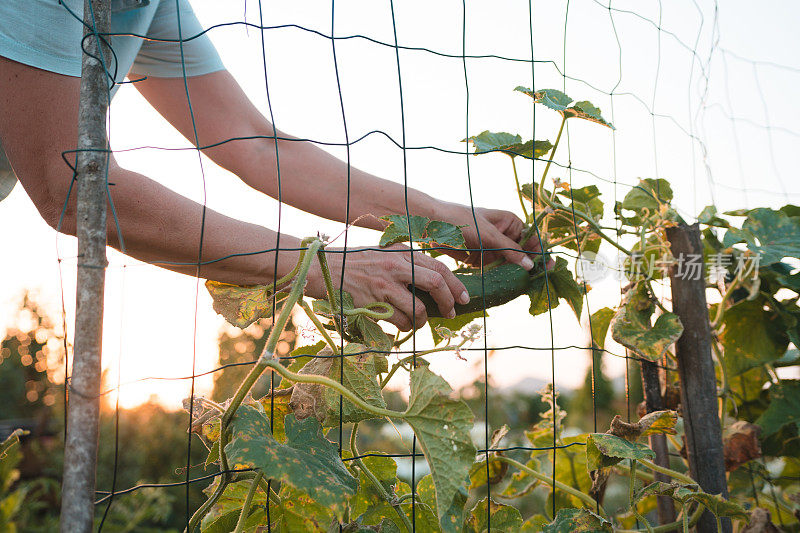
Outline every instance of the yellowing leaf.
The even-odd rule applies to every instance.
[[[612,337],[619,343],[633,351],[638,355],[650,361],[657,361],[665,354],[668,349],[683,333],[683,327],[678,316],[673,313],[663,313],[652,326],[650,320],[655,307],[648,293],[646,282],[638,282],[633,288],[629,290],[614,317],[611,324]]]
[[[769,436],[777,432],[784,426],[788,424],[796,425],[800,424],[800,380],[791,380],[785,379],[779,384],[773,384],[769,390],[770,403],[767,409],[755,423],[763,429],[763,436]]]
[[[466,246],[460,227],[446,222],[431,220],[427,217],[419,216],[388,215],[381,218],[390,222],[382,234],[379,244],[382,248],[396,243],[413,241],[415,245],[434,247],[463,248]]]
[[[767,302],[763,296],[753,300],[744,300],[736,303],[726,310],[723,317],[722,330],[719,337],[724,349],[724,360],[730,376],[735,376],[753,368],[759,367],[772,362],[784,355],[789,342],[784,322],[778,314],[764,309]]]
[[[565,509],[560,509],[552,522],[543,526],[543,533],[596,533],[604,532],[612,533],[612,528],[611,523],[587,509],[580,509],[569,508]]]
[[[623,459],[651,459],[655,457],[655,453],[645,445],[636,443],[610,434],[604,434],[594,433],[589,435],[586,448],[587,466],[590,471],[600,470],[607,467],[613,466]]]
[[[496,502],[488,498],[486,498],[476,503],[470,512],[464,525],[464,533],[489,533],[489,522],[491,525],[491,531],[506,532],[510,533],[518,531],[521,527],[523,521],[520,512],[514,507]]]
[[[297,373],[307,375],[317,375],[331,378],[337,381],[342,377],[342,384],[367,403],[382,408],[387,407],[377,380],[378,367],[384,356],[367,353],[364,345],[350,344],[345,349],[346,357],[332,357],[333,353],[329,347],[324,348]],[[339,394],[330,388],[315,383],[296,383],[293,388],[289,405],[298,420],[313,417],[320,421],[324,426],[328,427],[339,424]],[[342,421],[346,423],[375,418],[374,415],[356,406],[346,398],[342,398]],[[347,355],[354,353],[358,355]]]
[[[275,304],[271,285],[240,286],[236,285],[207,280],[205,285],[213,300],[212,306],[215,311],[221,315],[231,324],[243,329],[250,325],[259,319],[272,316],[273,308]],[[278,301],[284,298],[286,294],[278,292]]]
[[[615,130],[615,127],[601,116],[601,110],[588,101],[578,101],[573,106],[566,109],[561,113],[568,118],[574,117],[579,118],[600,124]]]
[[[260,409],[249,405],[241,405],[230,423],[231,441],[224,447],[230,464],[262,469],[266,477],[292,486],[308,495],[319,504],[331,510],[338,516],[343,516],[349,497],[356,493],[358,482],[350,474],[340,459],[337,446],[324,438],[319,422],[313,418],[299,421],[292,414],[285,418],[286,444],[281,444],[271,435],[269,421]]]
[[[473,425],[473,413],[463,401],[450,399],[449,394],[453,391],[444,379],[430,371],[426,365],[415,370],[411,374],[411,389],[409,405],[403,417],[412,427],[430,467],[436,491],[436,507],[443,531],[456,531],[445,518],[464,485],[475,454],[475,448],[470,437],[469,432]]]
[[[475,136],[470,137],[464,140],[474,143],[475,149],[475,155],[496,152],[502,152],[512,157],[521,156],[528,159],[540,158],[549,152],[553,145],[547,140],[530,140],[523,143],[520,136],[502,132],[495,133],[487,130]]]
[[[638,185],[633,187],[626,195],[621,205],[622,208],[635,211],[640,214],[645,208],[652,214],[658,210],[662,204],[669,204],[673,197],[673,192],[668,181],[663,179],[652,179],[649,178],[640,180]]]

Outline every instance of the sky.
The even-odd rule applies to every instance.
[[[353,166],[421,190],[443,200],[518,211],[509,160],[499,153],[474,158],[432,149],[407,149],[405,166],[400,145],[405,125],[406,146],[464,152],[463,138],[487,130],[520,133],[526,140],[534,134],[531,99],[512,90],[518,85],[562,89],[576,100],[591,100],[616,127],[616,132],[589,122],[571,121],[550,174],[577,187],[594,184],[601,189],[608,210],[642,177],[667,178],[673,185],[677,210],[690,221],[704,206],[715,203],[720,210],[800,202],[798,131],[800,105],[795,97],[800,74],[800,39],[792,24],[800,18],[800,6],[788,0],[771,2],[768,11],[742,1],[712,2],[612,1],[534,1],[532,40],[526,1],[466,2],[465,18],[460,1],[406,2],[335,1],[335,36],[359,35],[386,43],[393,43],[392,6],[399,45],[441,51],[445,56],[418,50],[399,51],[404,114],[401,118],[396,50],[361,38],[336,40],[336,51],[347,127],[352,140],[369,134],[350,148]],[[106,290],[103,357],[109,385],[122,381],[120,403],[133,407],[154,395],[169,408],[179,408],[191,380],[170,380],[214,369],[217,361],[217,339],[224,322],[212,309],[209,296],[197,280],[149,266],[110,250]],[[263,13],[265,52],[272,110],[279,130],[301,137],[342,144],[344,132],[331,47],[331,2],[264,2]],[[110,139],[119,163],[199,202],[206,187],[207,206],[226,214],[271,228],[277,225],[277,202],[252,190],[205,158],[201,174],[196,151],[127,84],[119,90],[110,111]],[[59,322],[63,297],[68,336],[74,321],[76,240],[58,235],[43,222],[19,185],[0,206],[0,280],[0,328],[11,325],[23,291],[31,291]],[[485,340],[489,348],[518,345],[536,348],[500,350],[489,357],[489,371],[497,386],[509,386],[525,378],[555,379],[558,386],[579,386],[585,374],[587,355],[578,347],[586,344],[587,313],[579,322],[564,304],[548,315],[529,318],[525,298],[490,312]],[[209,30],[223,61],[259,110],[268,114],[260,29],[242,24],[230,24]],[[192,5],[204,28],[227,23],[260,24],[258,1],[193,0]],[[432,357],[432,368],[457,387],[482,374],[483,352],[464,352],[465,361],[448,352]],[[344,226],[286,207],[281,228],[294,235],[341,234]],[[610,278],[595,283],[585,306],[590,312],[619,302],[620,281]],[[535,138],[554,140],[560,118],[543,108],[536,109]],[[352,228],[350,245],[376,245],[378,233]],[[486,58],[460,59],[463,41],[468,54],[531,59],[531,40],[536,61],[532,78],[530,62]],[[524,182],[542,173],[544,162],[518,166]],[[622,358],[607,356],[606,371],[613,377],[624,373]],[[196,391],[207,392],[213,381],[209,375],[196,379]],[[421,332],[418,347],[430,346],[429,334]],[[343,148],[323,147],[338,157],[346,157]],[[606,348],[619,356],[624,350],[612,342]],[[604,246],[600,252],[613,259],[612,248]],[[187,150],[135,149],[144,146]],[[401,388],[403,375],[392,384]]]

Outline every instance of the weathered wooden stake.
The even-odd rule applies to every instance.
[[[728,496],[724,465],[722,435],[718,410],[715,370],[711,352],[712,341],[705,290],[705,271],[703,261],[703,250],[698,224],[689,225],[681,224],[666,231],[678,268],[673,268],[670,274],[673,311],[679,316],[684,328],[684,333],[676,344],[676,353],[681,384],[681,400],[688,457],[691,475],[705,492]],[[714,515],[705,511],[697,525],[697,533],[713,533],[717,531]],[[723,532],[730,533],[732,529],[730,520],[723,519]]]
[[[104,67],[98,58],[104,57],[107,66],[109,62],[108,48],[100,44],[92,32],[108,33],[110,25],[110,0],[84,0],[85,39],[80,90],[77,168],[77,223],[78,255],[75,328],[72,372],[68,385],[68,414],[64,461],[60,531],[64,533],[90,533],[93,527],[96,467],[99,427],[99,399],[101,376],[101,356],[105,270],[107,265],[106,250],[106,184],[108,163],[106,121],[108,102],[108,80]]]
[[[661,386],[661,382],[659,368],[655,363],[645,360],[641,360],[641,371],[646,410],[648,413],[665,409]],[[656,455],[655,464],[670,468],[667,442],[664,434],[656,434],[649,437],[649,442]],[[661,495],[657,497],[657,511],[659,524],[667,524],[675,521],[676,517],[674,502],[669,496]],[[656,481],[670,482],[670,478],[664,474],[654,473]]]

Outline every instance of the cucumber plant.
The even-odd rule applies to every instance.
[[[720,302],[710,305],[730,499],[703,492],[688,474],[685,460],[672,460],[673,469],[658,465],[643,438],[664,433],[676,453],[681,449],[678,407],[645,414],[635,423],[615,417],[606,433],[567,433],[555,391],[547,387],[541,394],[549,408],[526,434],[522,452],[502,448],[508,428],[497,428],[487,450],[477,451],[470,434],[475,418],[466,403],[452,397],[450,384],[429,369],[428,359],[439,352],[459,350],[479,333],[470,323],[488,308],[528,295],[530,316],[539,316],[565,301],[579,319],[588,286],[570,272],[568,257],[610,245],[623,255],[629,284],[620,303],[591,314],[592,347],[603,351],[608,333],[637,358],[675,368],[672,346],[684,330],[679,318],[654,297],[653,285],[665,277],[660,265],[674,262],[664,231],[682,220],[671,204],[673,192],[665,179],[642,179],[613,209],[616,227],[603,226],[605,207],[597,186],[575,187],[549,176],[567,119],[579,119],[614,128],[589,101],[575,102],[559,90],[516,90],[562,116],[554,143],[487,131],[468,138],[477,155],[499,152],[509,157],[524,228],[523,243],[532,237],[542,242],[540,261],[531,273],[509,264],[485,265],[481,271],[462,267],[456,272],[469,290],[471,302],[457,307],[457,318],[443,319],[431,297],[417,290],[428,311],[435,347],[409,355],[400,349],[410,338],[387,334],[378,322],[392,315],[390,305],[378,303],[356,308],[350,295],[336,291],[331,280],[322,239],[307,239],[296,269],[272,285],[243,287],[208,281],[216,311],[242,329],[258,319],[271,318],[272,328],[265,348],[233,397],[222,405],[196,397],[193,430],[210,448],[206,466],[220,471],[206,491],[208,499],[192,516],[188,530],[206,532],[281,531],[481,532],[486,531],[687,531],[705,511],[745,524],[752,517],[776,520],[786,529],[797,530],[800,498],[800,381],[779,377],[777,368],[797,366],[800,335],[800,277],[789,258],[800,259],[800,207],[718,213],[710,206],[699,215],[707,264],[727,255],[709,289],[720,292]],[[431,471],[412,487],[398,477],[396,460],[384,453],[359,450],[359,425],[370,418],[408,424]],[[421,217],[388,216],[381,246],[407,241],[434,254],[444,247],[464,248],[459,227]],[[321,342],[298,348],[282,360],[274,356],[281,332],[296,307],[306,314],[319,331]],[[390,409],[383,392],[390,379],[402,368],[409,376],[409,396],[405,409]],[[326,281],[327,299],[305,302],[302,291],[312,261],[319,261]],[[676,521],[654,527],[646,517],[658,496],[672,498],[679,511]],[[627,507],[605,508],[605,488],[612,477],[627,478]],[[541,177],[533,184],[520,184],[516,158],[547,160]],[[545,506],[524,514],[513,503],[539,487],[550,492]],[[264,397],[252,398],[250,388],[265,371],[281,379]],[[350,441],[336,444],[325,435],[332,428],[347,427]],[[680,387],[676,372],[668,372],[667,389]],[[492,484],[493,499],[478,497],[479,488]],[[547,269],[543,265],[551,253],[557,258]],[[670,482],[654,480],[655,473],[669,476]]]

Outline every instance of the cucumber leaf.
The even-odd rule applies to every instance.
[[[557,307],[560,298],[566,300],[579,320],[582,309],[584,292],[582,288],[575,280],[573,275],[567,267],[567,260],[557,256],[555,266],[547,272],[547,276],[542,275],[532,279],[528,293],[531,303],[529,309],[529,313],[534,316],[548,311],[548,288],[546,281],[549,285],[549,295],[552,308]]]
[[[579,118],[600,124],[613,130],[617,129],[613,125],[604,119],[601,114],[601,110],[588,101],[580,101],[563,111],[563,115],[569,118],[574,117]]]
[[[246,328],[260,318],[269,318],[272,314],[274,305],[273,288],[272,284],[262,285],[242,286],[208,280],[204,283],[212,299],[212,308],[231,324],[242,329]],[[279,291],[277,295],[278,302],[287,296],[287,293]]]
[[[347,507],[347,499],[356,493],[358,482],[348,471],[339,456],[338,447],[324,437],[320,423],[312,417],[299,421],[293,414],[285,417],[286,444],[281,444],[271,435],[269,421],[263,412],[254,406],[241,405],[230,423],[231,440],[224,448],[232,468],[258,468],[262,470],[266,478],[275,480],[304,492],[320,505],[333,511],[338,517],[342,517]]]
[[[604,307],[591,315],[591,331],[593,345],[602,350],[604,346],[610,324],[611,321],[614,315],[614,311],[608,307]]]
[[[288,484],[282,484],[279,494],[281,500],[280,513],[282,530],[291,531],[307,531],[311,532],[326,531],[337,522],[332,510],[310,496]]]
[[[736,502],[728,500],[717,494],[710,494],[703,492],[697,492],[688,496],[687,499],[695,501],[701,504],[718,517],[726,517],[747,520],[748,516],[747,512]]]
[[[645,282],[639,282],[629,290],[611,322],[612,338],[619,343],[635,352],[639,356],[651,361],[657,361],[665,354],[668,349],[683,333],[683,327],[678,316],[673,313],[664,313],[658,317],[655,324],[651,325],[651,317],[654,311],[655,307],[651,299]]]
[[[472,142],[475,147],[475,155],[496,152],[501,152],[505,153],[511,157],[521,156],[528,159],[533,159],[542,157],[552,149],[552,144],[547,140],[531,140],[524,142],[519,134],[515,135],[503,132],[491,132],[487,130],[475,136],[469,137],[463,141]]]
[[[724,246],[729,246],[738,242],[745,242],[748,249],[760,256],[760,265],[764,266],[779,262],[785,257],[800,258],[800,217],[788,216],[786,212],[763,208],[749,210],[746,220],[743,222],[741,230],[730,228],[723,239]]]
[[[724,361],[730,376],[735,376],[762,365],[779,359],[786,351],[789,341],[784,323],[780,316],[773,311],[765,311],[766,298],[760,297],[754,300],[741,300],[724,311],[722,329],[719,335],[724,351]]]
[[[436,247],[465,248],[466,244],[460,228],[463,227],[440,221],[433,221],[426,217],[418,216],[407,217],[403,215],[389,215],[381,218],[390,222],[382,234],[379,244],[382,248],[399,242],[412,242],[423,247]]]
[[[641,215],[642,209],[648,209],[651,214],[659,209],[662,204],[669,204],[673,198],[673,192],[668,181],[664,179],[652,179],[648,178],[640,180],[638,185],[633,187],[626,195],[622,203],[622,208],[635,211]]]
[[[774,384],[770,387],[769,392],[770,403],[766,410],[759,418],[755,423],[762,428],[762,436],[766,437],[776,433],[788,424],[797,425],[800,423],[800,380],[791,380],[785,379],[779,384]]]
[[[466,484],[468,473],[476,452],[469,433],[473,425],[473,414],[465,402],[448,397],[452,390],[446,381],[423,366],[411,372],[410,401],[403,418],[413,428],[430,468],[436,491],[436,508],[443,531],[455,531],[445,518],[461,490]]]
[[[672,498],[682,504],[686,502],[690,497],[699,491],[699,486],[695,484],[687,484],[676,482],[668,482],[656,481],[638,490],[634,496],[634,501],[639,501],[649,496],[666,495]]]
[[[611,523],[598,515],[587,509],[564,508],[558,511],[554,520],[550,523],[543,526],[543,533],[612,533],[612,527]]]
[[[520,512],[514,507],[496,502],[488,498],[484,498],[475,504],[475,505],[470,511],[463,528],[465,533],[489,533],[489,521],[491,524],[491,531],[502,531],[509,532],[518,531],[521,527],[523,521]]]
[[[462,525],[464,521],[465,507],[468,497],[468,491],[462,485],[456,493],[451,506],[440,517],[439,521],[443,524],[442,531],[461,531]],[[421,479],[417,485],[417,495],[420,501],[430,509],[436,509],[436,490],[432,476],[428,474]]]
[[[330,348],[323,349],[318,355],[323,357],[314,358],[299,370],[299,374],[324,376],[338,381],[341,375],[343,385],[365,402],[376,407],[385,408],[386,406],[377,378],[384,356],[366,353],[366,347],[359,344],[350,344],[345,347],[345,357],[330,357],[334,354]],[[326,427],[330,427],[339,424],[339,394],[331,388],[312,383],[295,383],[289,405],[298,419],[314,417]],[[356,406],[346,398],[342,398],[342,422],[347,423],[376,418],[376,416]]]
[[[586,459],[589,472],[612,466],[624,459],[651,459],[655,457],[655,452],[645,445],[634,442],[606,433],[593,433],[588,435],[586,446]]]
[[[521,86],[517,86],[514,91],[520,92],[529,96],[537,103],[539,103],[549,108],[560,112],[564,111],[573,100],[561,91],[554,89],[543,89],[536,91]]]

